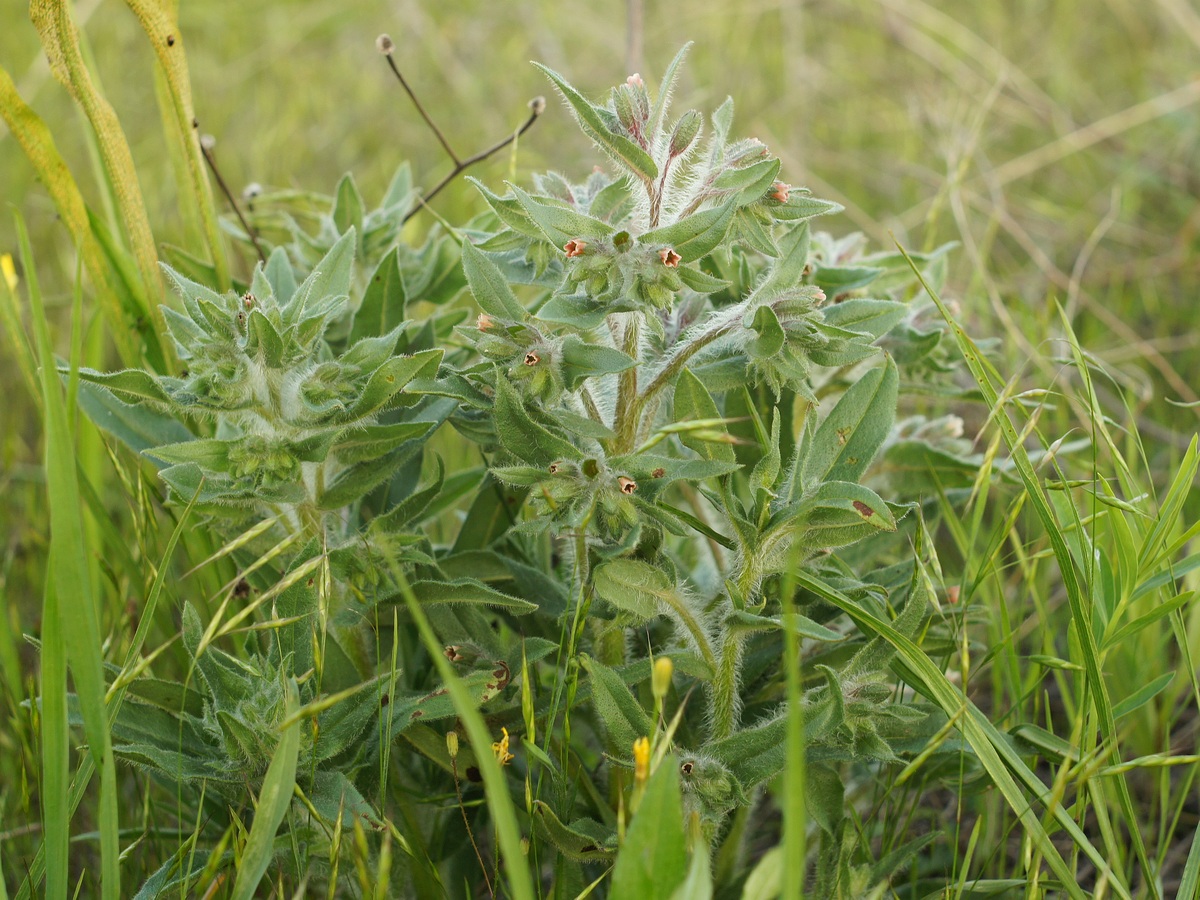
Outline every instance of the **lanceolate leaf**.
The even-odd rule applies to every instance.
[[[821,424],[815,436],[809,458],[804,468],[804,482],[806,486],[825,480],[854,482],[858,480],[872,461],[890,432],[895,413],[899,381],[896,366],[889,358],[882,367],[871,370],[845,392],[831,413]]]
[[[355,314],[350,336],[350,344],[365,338],[388,334],[404,322],[407,298],[398,260],[398,249],[393,248],[380,263],[372,276],[360,306]]]
[[[644,233],[637,238],[640,244],[657,249],[672,248],[680,256],[683,263],[689,263],[700,259],[716,248],[724,239],[737,208],[737,199],[734,198],[716,207],[693,214],[673,224]]]
[[[519,322],[525,318],[525,310],[513,293],[507,281],[496,265],[472,244],[468,241],[464,241],[462,249],[462,261],[469,287],[476,300],[485,313],[503,320]]]
[[[579,239],[600,240],[611,234],[614,229],[609,224],[562,205],[548,202],[531,196],[519,188],[513,186],[512,191],[533,221],[549,241],[560,249],[569,241]]]
[[[534,465],[547,466],[556,461],[582,459],[582,453],[568,441],[550,432],[532,420],[526,412],[520,397],[503,376],[497,372],[496,385],[495,426],[502,446],[517,458]]]
[[[548,76],[570,105],[583,131],[595,142],[598,147],[641,179],[648,181],[658,177],[658,168],[648,153],[627,137],[610,131],[596,107],[585,98],[558,73],[536,62],[536,67]]]
[[[613,869],[611,896],[656,900],[669,900],[687,875],[687,859],[678,762],[672,755],[664,758],[650,779]]]

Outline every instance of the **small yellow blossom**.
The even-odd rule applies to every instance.
[[[647,737],[640,737],[633,743],[633,751],[635,774],[635,783],[640,786],[648,780],[650,773],[650,766],[651,746]]]
[[[0,255],[0,269],[10,291],[15,291],[18,283],[18,279],[16,274],[12,256],[8,253]]]
[[[509,752],[510,738],[506,728],[502,728],[502,739],[492,744],[492,748],[500,765],[505,766],[514,759],[513,754]]]

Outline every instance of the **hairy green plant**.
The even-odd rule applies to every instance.
[[[801,565],[879,614],[893,606],[899,634],[915,637],[927,615],[930,581],[911,561],[879,570],[878,550],[841,564],[831,552],[895,532],[910,507],[883,499],[863,479],[896,486],[875,459],[968,477],[974,466],[942,422],[894,428],[902,376],[933,384],[948,368],[926,294],[914,291],[897,255],[865,255],[862,241],[811,232],[810,220],[838,208],[780,180],[780,164],[759,141],[734,138],[732,100],[712,114],[708,136],[698,110],[671,118],[668,102],[681,52],[655,98],[635,75],[599,106],[555,73],[545,70],[582,128],[613,165],[578,184],[552,172],[501,196],[478,184],[491,210],[453,236],[438,231],[418,250],[397,243],[414,195],[406,166],[371,213],[348,175],[333,197],[261,195],[230,230],[268,256],[243,288],[223,294],[167,267],[183,310],[163,309],[183,370],[177,377],[143,370],[82,371],[84,406],[101,425],[160,465],[169,499],[203,513],[243,572],[207,628],[188,605],[182,630],[193,673],[185,685],[135,681],[113,731],[117,754],[233,808],[273,770],[288,723],[309,719],[294,750],[295,783],[312,822],[294,870],[336,873],[330,831],[364,822],[383,828],[387,812],[373,804],[393,765],[441,762],[461,798],[458,751],[439,750],[429,724],[453,716],[461,695],[480,704],[492,727],[523,734],[528,824],[556,868],[556,895],[565,896],[616,850],[627,772],[632,769],[635,807],[651,771],[670,759],[678,774],[667,791],[693,820],[693,864],[614,875],[614,883],[665,889],[708,877],[708,849],[739,840],[736,824],[787,761],[778,657],[786,641],[801,638],[813,679],[803,698],[809,814],[824,830],[820,882],[831,892],[853,891],[849,859],[865,852],[845,833],[843,763],[894,761],[946,722],[931,706],[894,701],[893,651],[879,638],[863,643],[815,593],[797,592],[788,572]],[[449,696],[420,671],[421,650],[399,598],[421,603],[469,694]],[[487,467],[452,470],[434,456],[432,482],[419,486],[429,437],[445,421],[481,447]],[[421,325],[405,316],[422,299],[439,308],[465,283],[482,311],[469,328],[453,309]],[[419,526],[468,496],[471,502],[454,543],[435,546]],[[215,645],[257,611],[271,610],[234,656]],[[579,791],[580,764],[602,749],[610,763],[593,787]],[[671,690],[672,667],[701,690],[695,700]],[[652,712],[637,698],[658,656]],[[172,257],[196,278],[217,276],[178,250]],[[921,258],[931,278],[939,275],[942,251]]]

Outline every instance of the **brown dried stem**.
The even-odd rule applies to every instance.
[[[248,235],[261,261],[265,264],[267,259],[262,247],[259,242],[256,232],[249,224],[242,212],[234,196],[220,172],[210,149],[201,140],[201,152],[209,168],[243,228]]]
[[[545,100],[541,97],[534,98],[529,104],[530,114],[527,120],[515,131],[486,149],[464,159],[454,151],[445,135],[432,119],[404,77],[393,58],[394,46],[390,38],[381,35],[378,45],[389,67],[421,116],[454,164],[454,168],[431,189],[419,198],[420,202],[411,209],[404,218],[405,223],[419,212],[421,208],[467,168],[485,160],[511,144],[527,131],[545,110]]]

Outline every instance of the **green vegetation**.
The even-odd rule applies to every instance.
[[[1200,287],[1197,187],[1200,19],[1177,0],[996,8],[885,0],[732,11],[693,2],[651,9],[631,32],[608,11],[520,2],[502,12],[473,0],[441,12],[402,3],[401,28],[351,4],[265,4],[250,10],[129,0],[124,6],[33,0],[29,18],[0,36],[0,172],[16,214],[0,223],[0,371],[12,387],[4,405],[0,670],[0,896],[659,897],[1200,897],[1196,571],[1197,335],[1187,301]]]

